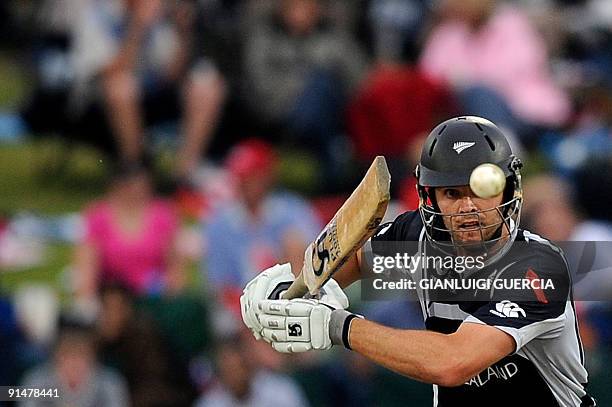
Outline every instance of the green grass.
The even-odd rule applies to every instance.
[[[292,150],[282,150],[279,155],[282,159],[280,162],[279,175],[280,173],[279,181],[284,187],[293,190],[306,194],[312,194],[317,189],[317,180],[319,176],[319,169],[317,168],[319,164],[314,157],[302,151]]]
[[[20,64],[15,62],[15,58],[5,54],[0,54],[0,109],[5,108],[13,108],[19,105],[20,101],[24,98],[25,94],[29,91],[31,85],[27,78],[26,74],[23,68]]]
[[[0,213],[11,215],[25,210],[43,214],[58,214],[80,210],[86,202],[99,195],[103,189],[105,165],[102,158],[91,149],[79,148],[72,153],[63,152],[58,142],[47,141],[43,142],[31,142],[21,145],[4,146],[0,148]]]
[[[18,145],[5,145],[0,147],[0,215],[7,217],[24,211],[44,215],[54,215],[79,211],[88,202],[100,195],[103,188],[104,169],[97,154],[93,150],[77,149],[74,154],[64,154],[56,141],[36,141]],[[43,282],[55,287],[61,292],[65,291],[61,277],[62,271],[69,265],[72,254],[72,247],[67,244],[52,243],[47,246],[43,263],[34,267],[16,270],[0,270],[0,288],[6,292],[11,292],[22,283]]]
[[[23,283],[33,284],[40,283],[47,284],[55,288],[62,294],[66,293],[67,288],[62,280],[62,272],[70,262],[72,254],[72,246],[64,244],[52,244],[47,247],[45,259],[41,265],[21,270],[6,270],[0,273],[0,288],[2,292],[11,293]]]

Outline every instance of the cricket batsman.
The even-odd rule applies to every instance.
[[[403,213],[392,222],[380,225],[373,236],[346,262],[322,288],[319,296],[313,298],[283,299],[283,293],[295,279],[289,264],[278,265],[264,271],[246,285],[241,301],[243,320],[256,338],[264,340],[278,351],[289,353],[328,349],[335,345],[357,352],[374,362],[410,378],[433,384],[433,405],[438,407],[457,406],[596,406],[595,400],[587,394],[587,374],[572,296],[569,270],[562,251],[544,238],[519,228],[520,214],[523,200],[519,159],[515,157],[505,136],[494,123],[478,117],[469,116],[450,119],[438,125],[427,137],[415,173],[420,201],[418,210]],[[454,255],[484,254],[481,269],[460,273],[421,262],[420,270],[411,277],[415,281],[433,276],[443,279],[453,275],[465,279],[515,278],[529,281],[548,279],[567,289],[561,298],[552,296],[549,289],[539,287],[516,292],[504,289],[467,299],[465,295],[459,300],[440,296],[427,289],[416,289],[427,330],[399,330],[383,326],[348,311],[348,300],[341,289],[369,275],[367,253],[382,253],[388,242],[419,242],[420,254],[443,253]]]

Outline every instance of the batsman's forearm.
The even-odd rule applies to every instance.
[[[463,383],[461,355],[459,349],[452,349],[452,344],[449,336],[431,331],[401,330],[386,327],[364,319],[357,319],[352,322],[349,335],[349,341],[352,349],[373,361],[396,372],[420,381],[448,386],[453,386]]]
[[[335,273],[334,273],[333,277],[343,289],[349,286],[356,281],[358,281],[361,277],[359,261],[359,256],[360,250],[356,254],[352,255],[340,269]]]

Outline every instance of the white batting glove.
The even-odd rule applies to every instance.
[[[291,270],[291,265],[288,263],[282,265],[277,265],[265,270],[247,284],[240,299],[242,316],[245,324],[253,333],[256,339],[261,339],[261,332],[263,328],[259,322],[256,315],[258,302],[265,299],[278,300],[296,278]],[[350,305],[348,299],[335,280],[330,279],[321,290],[318,298],[323,302],[335,308],[346,308]]]
[[[358,316],[343,309],[336,309],[318,300],[306,299],[295,299],[293,300],[264,300],[258,303],[258,318],[263,328],[261,335],[265,341],[269,342],[275,350],[285,353],[295,353],[313,350],[325,350],[331,348],[335,344],[343,345],[350,349],[348,341],[348,333],[351,321]]]
[[[247,284],[240,299],[242,317],[245,324],[253,333],[256,339],[261,339],[260,333],[263,328],[256,317],[256,306],[259,301],[270,298],[280,298],[280,294],[286,290],[294,280],[296,278],[291,271],[291,265],[287,263],[282,265],[276,265],[263,271]]]

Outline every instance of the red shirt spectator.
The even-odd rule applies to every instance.
[[[426,133],[450,108],[450,95],[446,88],[412,67],[401,65],[381,65],[373,71],[349,108],[349,130],[359,158],[366,161],[373,159],[375,155],[384,155],[388,157],[403,157],[414,141],[421,135]]]

